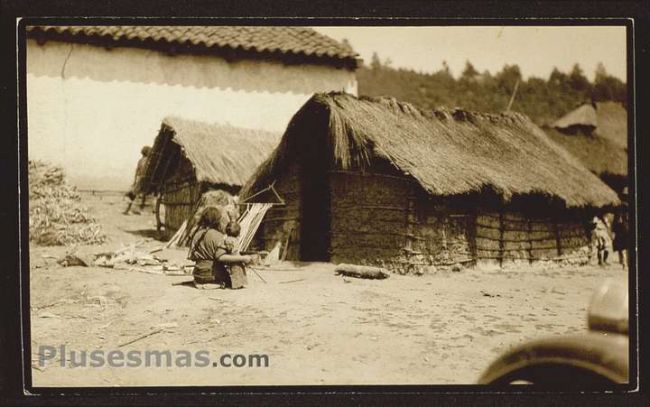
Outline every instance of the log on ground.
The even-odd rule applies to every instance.
[[[370,279],[384,279],[390,276],[389,272],[385,269],[378,267],[366,266],[347,264],[339,264],[335,269],[336,274],[350,277]]]

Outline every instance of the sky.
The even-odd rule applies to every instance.
[[[313,27],[318,31],[340,41],[345,38],[360,55],[366,65],[370,63],[373,52],[377,52],[382,62],[389,57],[394,68],[408,68],[428,73],[440,70],[445,60],[455,77],[461,74],[468,59],[480,73],[486,70],[495,73],[506,64],[518,64],[525,79],[534,76],[547,79],[554,67],[564,72],[569,72],[575,63],[579,63],[588,79],[593,80],[597,64],[602,61],[608,73],[624,81],[626,77],[626,34],[624,26],[504,26],[435,26],[431,27]]]

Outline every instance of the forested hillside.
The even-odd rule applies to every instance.
[[[526,114],[539,124],[550,123],[579,104],[585,101],[616,101],[625,104],[626,98],[626,84],[608,73],[602,64],[598,66],[594,82],[589,81],[580,66],[576,64],[570,72],[565,73],[555,69],[547,79],[531,77],[523,81],[518,65],[505,65],[501,71],[492,74],[486,71],[480,74],[469,61],[459,78],[454,78],[446,64],[436,72],[431,74],[419,73],[411,70],[391,68],[390,61],[382,62],[375,53],[369,65],[361,67],[357,72],[360,95],[373,96],[392,96],[399,100],[407,101],[425,109],[433,109],[441,106],[450,107],[461,107],[471,110],[498,112],[506,110],[516,85],[517,91],[510,110],[518,111]]]

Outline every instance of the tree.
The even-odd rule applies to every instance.
[[[371,59],[371,61],[370,66],[372,70],[378,70],[382,67],[380,59],[377,53],[375,52],[373,52]]]
[[[577,62],[573,67],[571,71],[568,76],[568,82],[570,87],[574,90],[581,93],[586,96],[591,93],[591,85],[588,79],[586,78],[582,69]]]
[[[599,78],[604,78],[608,76],[608,74],[604,65],[601,61],[597,65],[595,72],[595,81],[598,81]]]
[[[555,68],[547,79],[531,77],[524,81],[518,65],[506,65],[498,72],[492,74],[488,71],[476,74],[476,69],[467,61],[464,69],[458,79],[453,78],[446,60],[435,73],[427,74],[404,68],[395,69],[385,66],[383,60],[375,53],[370,66],[361,67],[356,71],[360,95],[375,96],[392,96],[399,100],[410,102],[426,110],[444,106],[452,107],[458,106],[473,110],[489,112],[500,112],[507,106],[513,93],[515,84],[519,81],[518,89],[512,106],[513,110],[526,114],[537,123],[550,123],[574,108],[588,97],[593,95],[597,101],[612,100],[625,103],[626,99],[626,84],[608,73],[602,63],[596,70],[596,75],[593,83],[586,78],[579,65],[567,73]],[[472,77],[476,80],[467,80]]]
[[[509,65],[505,64],[501,71],[497,73],[495,77],[496,79],[498,88],[509,96],[512,92],[517,82],[521,81],[522,77],[521,71],[518,65]]]
[[[627,88],[625,83],[614,77],[608,74],[603,64],[599,63],[596,69],[592,95],[594,100],[599,101],[611,100],[620,102],[625,104],[627,96]]]
[[[451,72],[448,64],[446,60],[443,60],[442,63],[443,69],[442,69],[444,73],[450,76],[451,76]]]
[[[466,61],[465,67],[460,78],[470,81],[474,80],[479,74],[479,73],[469,61]]]
[[[550,85],[556,88],[563,89],[567,89],[569,86],[569,82],[568,77],[564,72],[559,71],[557,67],[555,67],[551,73],[548,81]]]
[[[608,79],[609,76],[602,62],[599,62],[596,69],[595,74],[594,87],[593,96],[596,101],[609,100],[613,99],[614,97],[612,86],[611,82]]]
[[[456,83],[452,75],[449,67],[446,61],[442,61],[442,69],[434,73],[431,78],[433,82],[437,82],[436,86],[441,87],[439,86],[448,87],[452,83]]]

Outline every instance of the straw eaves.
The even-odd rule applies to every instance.
[[[548,136],[525,116],[517,113],[488,114],[459,110],[442,109],[434,112],[425,112],[411,105],[388,98],[358,98],[344,93],[315,94],[294,117],[275,152],[258,170],[241,191],[242,196],[252,193],[278,177],[300,148],[302,138],[311,136],[302,129],[309,125],[309,112],[321,110],[327,112],[329,124],[327,131],[333,169],[368,169],[374,160],[387,161],[404,174],[413,178],[430,194],[442,196],[465,194],[491,189],[499,194],[504,201],[509,201],[513,195],[542,195],[561,199],[568,207],[605,206],[619,204],[617,194],[590,172],[574,157],[550,140]]]

